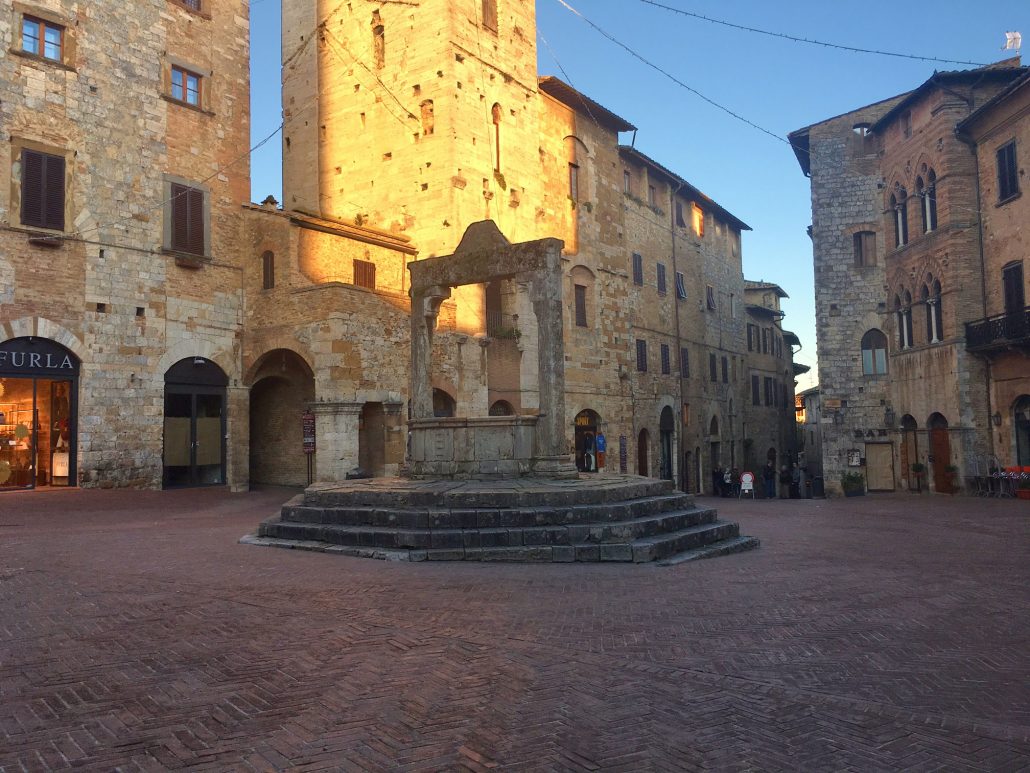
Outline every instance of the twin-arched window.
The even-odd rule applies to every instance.
[[[936,175],[933,169],[929,169],[927,175],[925,184],[921,176],[917,178],[916,185],[922,204],[921,208],[923,232],[927,233],[937,228],[937,206],[936,183]]]

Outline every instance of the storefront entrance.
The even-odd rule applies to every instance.
[[[0,490],[33,488],[43,486],[72,486],[76,482],[77,408],[79,361],[71,352],[55,342],[44,338],[26,337],[0,343]]]
[[[202,357],[182,359],[168,370],[165,377],[164,452],[163,484],[165,488],[192,487],[225,484],[226,452],[225,436],[226,426],[226,387],[229,379],[218,365]]]
[[[582,472],[597,472],[599,468],[598,450],[596,441],[599,429],[600,419],[599,415],[591,409],[580,411],[575,418],[574,441],[576,468]]]

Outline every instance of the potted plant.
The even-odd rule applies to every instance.
[[[861,473],[853,471],[849,471],[842,474],[841,479],[841,486],[845,496],[848,497],[862,496],[865,492],[865,481],[864,477]]]
[[[1016,496],[1021,499],[1030,500],[1030,475],[1023,473],[1020,478],[1016,491]]]

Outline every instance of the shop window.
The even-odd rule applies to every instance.
[[[20,220],[23,225],[62,231],[65,226],[65,177],[66,163],[64,157],[26,148],[21,150],[21,213]]]

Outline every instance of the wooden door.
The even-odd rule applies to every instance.
[[[867,486],[870,491],[893,491],[895,487],[893,464],[893,444],[887,443],[871,443],[865,445]]]
[[[948,429],[938,427],[930,430],[930,450],[933,460],[934,487],[936,491],[943,493],[952,493],[950,476],[946,475],[946,467],[951,464],[950,455],[950,441]]]

